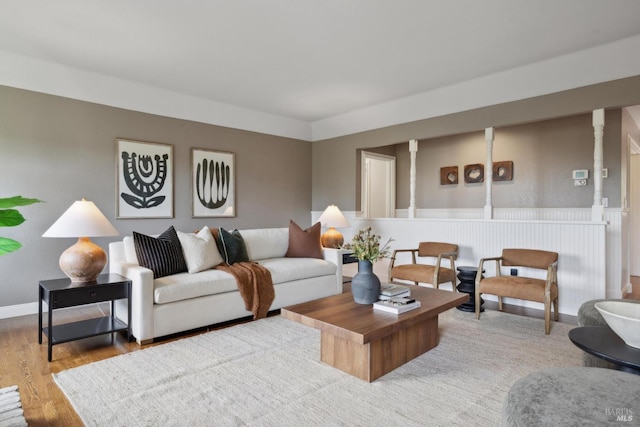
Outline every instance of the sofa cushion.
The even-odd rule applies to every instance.
[[[271,258],[277,258],[284,257],[286,253],[288,245],[288,228],[268,228],[264,229],[258,229],[240,230],[243,237],[247,248],[247,252],[250,260],[254,261]]]
[[[181,245],[175,229],[172,225],[166,231],[156,238],[133,231],[134,242],[136,254],[141,266],[148,268],[153,271],[154,278],[158,278],[178,273],[187,271],[187,267],[184,258]]]
[[[186,233],[178,231],[178,237],[180,241],[189,273],[195,273],[212,268],[224,261],[218,249],[215,239],[206,225],[196,234],[190,233]]]
[[[321,223],[317,222],[307,229],[303,230],[292,220],[290,220],[289,230],[288,249],[286,255],[287,257],[302,258],[317,258],[322,259],[322,247],[320,239]]]
[[[335,274],[337,268],[335,264],[324,260],[313,258],[286,258],[272,258],[258,261],[258,263],[266,267],[271,272],[273,283],[276,284],[297,280]]]
[[[219,243],[221,250],[219,251],[227,264],[233,264],[237,262],[249,261],[249,258],[243,237],[237,229],[230,231],[226,230],[220,226],[219,231]]]
[[[154,303],[158,304],[162,304],[226,292],[237,291],[237,286],[235,278],[222,270],[210,269],[195,274],[183,273],[163,277],[154,280]],[[216,308],[211,307],[212,310]]]

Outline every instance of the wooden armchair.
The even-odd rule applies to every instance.
[[[402,249],[394,250],[389,267],[389,281],[396,279],[412,281],[417,285],[420,283],[432,284],[434,288],[438,289],[440,283],[452,282],[453,291],[457,291],[456,287],[455,258],[457,257],[458,245],[448,243],[432,242],[420,242],[418,249]],[[410,252],[412,259],[412,264],[395,265],[397,253]],[[415,256],[420,257],[435,259],[434,264],[418,264]],[[448,260],[449,267],[441,265],[443,259]]]
[[[480,261],[476,278],[475,296],[476,308],[476,319],[480,318],[480,295],[484,293],[497,295],[499,310],[502,310],[502,297],[508,297],[544,303],[545,333],[550,334],[551,303],[554,307],[555,320],[558,321],[558,301],[557,268],[558,254],[554,252],[525,249],[503,249],[501,257],[484,258]],[[547,270],[546,279],[540,279],[521,276],[502,275],[500,270],[501,266],[516,266]],[[482,273],[486,261],[496,261],[496,276],[483,278]]]

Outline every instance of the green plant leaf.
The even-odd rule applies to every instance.
[[[20,206],[25,206],[30,205],[36,203],[40,203],[44,202],[38,199],[29,198],[25,198],[21,196],[16,196],[8,198],[0,198],[0,209],[2,209]]]
[[[17,250],[22,247],[22,244],[14,240],[6,238],[0,237],[0,255],[3,255]]]
[[[20,212],[14,209],[5,209],[0,211],[0,226],[8,227],[15,226],[22,224],[25,220],[25,219]]]

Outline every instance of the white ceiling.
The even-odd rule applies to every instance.
[[[597,52],[639,56],[638,51],[620,52],[640,45],[640,1],[634,0],[392,0],[206,0],[56,0],[1,0],[0,5],[0,83],[155,113],[151,92],[171,106],[157,106],[158,113],[181,117],[180,112],[167,112],[183,102],[182,110],[212,107],[218,111],[254,112],[254,119],[310,128],[307,138],[294,132],[290,135],[312,140],[361,129],[365,124],[328,131],[322,125],[340,125],[337,119],[367,120],[361,113],[385,114],[382,105],[398,111],[399,102],[415,100],[417,95],[432,94],[419,100],[436,102],[439,91],[485,81],[504,86],[513,85],[511,93],[485,102],[535,95],[640,73],[639,60],[604,65],[595,57],[597,73],[586,69],[581,53]],[[419,113],[423,116],[442,113],[440,107]],[[476,104],[462,103],[444,109],[463,109]],[[382,121],[369,124],[373,127],[390,124]],[[193,120],[213,121],[195,114]],[[525,82],[516,76],[530,76]],[[417,119],[409,114],[405,120]]]

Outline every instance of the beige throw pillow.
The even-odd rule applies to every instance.
[[[189,273],[195,273],[209,269],[223,262],[223,260],[218,250],[215,239],[208,227],[204,226],[197,234],[187,233],[178,231],[178,237],[180,241]]]

